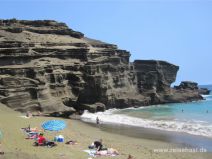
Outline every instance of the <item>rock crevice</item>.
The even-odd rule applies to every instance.
[[[171,89],[171,84],[175,81],[177,72],[179,67],[164,61],[148,60],[135,60],[132,64],[129,60],[131,54],[125,50],[121,50],[115,45],[87,38],[81,33],[68,28],[66,24],[50,20],[39,21],[31,21],[10,19],[12,20],[0,20],[0,101],[13,109],[24,112],[27,111],[40,111],[51,114],[68,115],[75,112],[80,112],[86,109],[92,112],[105,110],[111,108],[125,108],[133,106],[136,107],[148,105],[175,102],[182,102],[202,99],[198,90],[183,86],[186,84]]]

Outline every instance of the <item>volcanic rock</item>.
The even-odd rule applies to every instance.
[[[198,92],[199,94],[206,95],[210,94],[210,90],[209,90],[206,88],[202,88],[198,87],[198,83],[190,81],[182,81],[179,86],[177,86],[173,87],[177,90],[193,90]]]
[[[66,24],[57,22],[52,20],[41,20],[33,21],[10,19],[12,20],[0,20],[0,101],[10,107],[18,111],[24,112],[29,111],[34,112],[38,111],[56,116],[68,116],[73,113],[77,112],[81,112],[86,109],[92,112],[101,111],[111,108],[119,108],[136,107],[148,105],[175,102],[183,102],[202,99],[196,88],[196,84],[191,84],[185,83],[175,89],[171,89],[171,84],[175,81],[177,72],[179,67],[164,61],[148,60],[136,60],[132,63],[129,61],[130,55],[129,51],[119,49],[116,45],[110,44],[84,37],[84,34],[69,28]]]

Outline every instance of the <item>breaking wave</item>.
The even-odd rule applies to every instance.
[[[202,95],[205,100],[212,100],[212,94],[208,94],[210,95]]]
[[[111,124],[116,124],[133,126],[140,127],[157,129],[169,131],[183,132],[195,135],[199,135],[203,136],[212,137],[212,124],[205,121],[195,120],[187,120],[183,121],[175,120],[170,121],[166,120],[155,120],[133,117],[123,114],[114,114],[119,110],[117,109],[111,109],[104,112],[92,113],[87,112],[89,111],[85,111],[83,115],[81,116],[81,120],[86,121],[84,122],[96,123],[96,119],[97,115],[100,120],[100,123]]]

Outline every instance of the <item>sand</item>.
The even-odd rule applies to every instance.
[[[55,135],[62,134],[65,138],[65,140],[75,140],[79,143],[76,145],[67,145],[63,143],[59,143],[56,147],[51,148],[43,147],[33,147],[33,140],[25,139],[25,134],[21,130],[21,128],[30,125],[39,129],[41,129],[40,124],[47,120],[56,119],[49,117],[41,117],[23,118],[21,114],[10,109],[6,107],[2,104],[0,104],[0,130],[3,132],[2,147],[5,153],[5,154],[0,156],[0,159],[48,159],[87,159],[90,157],[83,150],[87,149],[88,145],[97,139],[102,138],[103,142],[106,147],[112,147],[117,149],[120,153],[120,155],[113,157],[99,157],[97,158],[107,159],[111,158],[118,159],[127,159],[127,157],[130,153],[135,159],[161,159],[165,158],[174,159],[212,159],[212,153],[193,153],[189,152],[185,153],[169,152],[154,152],[154,149],[165,148],[179,148],[179,146],[172,143],[155,140],[126,136],[109,132],[108,131],[104,131],[98,127],[91,126],[78,120],[64,119],[67,123],[67,128],[59,132],[44,132],[45,136],[50,139],[53,139]]]

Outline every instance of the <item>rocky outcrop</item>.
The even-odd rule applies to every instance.
[[[173,90],[170,86],[175,81],[177,72],[179,67],[164,61],[146,60],[137,60],[132,63],[129,62],[130,54],[128,51],[119,49],[114,45],[87,38],[81,33],[68,28],[65,24],[50,20],[40,21],[42,20],[35,21],[17,20],[13,19],[11,20],[0,20],[0,98],[1,102],[14,109],[22,112],[29,111],[39,111],[50,114],[55,115],[67,116],[75,112],[81,112],[86,109],[90,110],[91,112],[100,111],[111,108],[124,108],[133,106],[137,107],[146,105],[173,102],[180,102],[203,99],[195,89],[179,88]]]
[[[179,86],[177,86],[173,87],[177,90],[190,90],[199,92],[199,94],[206,95],[210,94],[210,90],[209,90],[206,88],[200,88],[198,87],[198,83],[190,81],[182,81]]]
[[[205,88],[199,88],[199,90],[198,90],[200,94],[205,95],[209,95],[211,91],[209,89]]]
[[[187,89],[194,90],[198,89],[198,83],[190,81],[182,81],[179,86],[175,86],[176,89]]]
[[[12,19],[8,20],[0,20],[0,23],[1,29],[12,33],[20,33],[24,31],[28,31],[41,34],[51,34],[64,35],[68,35],[72,37],[79,38],[83,38],[84,35],[82,33],[74,31],[68,27],[65,23],[59,23],[55,21],[51,20],[39,20],[31,21],[23,20],[19,21],[15,19]]]

